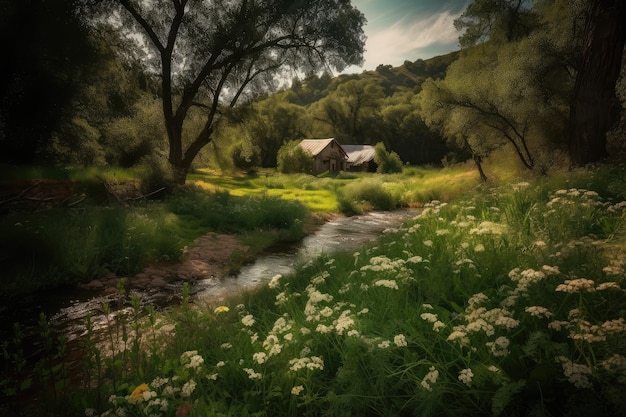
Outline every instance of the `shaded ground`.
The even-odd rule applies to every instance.
[[[79,286],[83,289],[102,290],[106,293],[115,292],[120,279],[125,278],[127,286],[134,289],[145,290],[161,289],[175,282],[191,282],[202,279],[219,278],[228,272],[233,254],[238,253],[245,254],[249,248],[241,244],[235,236],[215,233],[210,233],[196,239],[190,247],[185,248],[184,259],[181,263],[148,267],[134,276],[122,277],[112,274]],[[86,190],[84,185],[80,186],[71,180],[32,180],[28,181],[18,180],[0,181],[0,209],[11,209],[33,210],[43,209],[53,206],[70,206],[85,199],[85,190],[91,195],[98,194],[100,198],[108,199],[109,201],[120,202],[141,198],[140,185],[137,180],[123,180],[115,181],[99,179],[90,190]]]
[[[215,233],[209,233],[196,239],[191,247],[185,248],[183,261],[176,264],[146,267],[142,272],[128,277],[120,277],[111,275],[80,285],[85,289],[102,290],[106,293],[115,292],[120,279],[125,278],[127,286],[134,289],[145,290],[159,290],[175,282],[187,282],[191,283],[197,280],[214,279],[219,279],[229,272],[231,264],[232,255],[238,252],[246,253],[249,248],[243,245],[235,236]]]

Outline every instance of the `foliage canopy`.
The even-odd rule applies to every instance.
[[[109,28],[124,37],[136,40],[135,53],[139,55],[146,70],[160,76],[163,110],[169,146],[168,158],[178,182],[184,182],[193,161],[201,150],[212,141],[213,134],[229,108],[233,108],[239,100],[275,83],[275,76],[289,68],[309,73],[324,66],[342,70],[346,65],[361,64],[365,38],[363,32],[364,16],[346,0],[305,0],[296,2],[284,0],[246,1],[216,0],[205,2],[182,0],[157,0],[150,2],[127,0],[106,0],[91,5],[99,18],[92,19],[95,24]],[[205,123],[195,132],[185,135],[185,123],[193,107],[203,109]]]

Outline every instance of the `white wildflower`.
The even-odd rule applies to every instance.
[[[395,280],[379,280],[375,282],[374,281],[374,285],[379,287],[381,286],[392,289],[398,290],[399,288]]]
[[[470,386],[474,375],[471,369],[467,368],[460,371],[458,378],[460,381],[469,386]]]
[[[193,380],[188,380],[183,386],[181,392],[181,396],[185,397],[189,397],[195,389],[196,387],[196,382]]]
[[[259,364],[263,364],[267,359],[267,354],[264,352],[257,352],[253,354],[253,360]]]
[[[282,275],[278,274],[276,275],[274,275],[268,284],[269,288],[273,289],[277,288],[280,284],[279,282],[282,277]]]
[[[402,334],[397,334],[399,335],[394,336],[394,344],[398,347],[404,347],[408,346],[405,336]]]

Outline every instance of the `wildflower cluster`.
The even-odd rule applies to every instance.
[[[175,413],[186,405],[189,400],[194,394],[201,380],[211,380],[210,376],[206,374],[203,357],[196,351],[187,351],[180,356],[179,363],[184,372],[171,376],[154,378],[151,382],[138,384],[129,395],[123,396],[111,395],[109,399],[110,409],[101,414],[101,417],[113,416],[122,417],[130,415],[158,416]],[[95,410],[87,408],[86,415],[95,415]]]

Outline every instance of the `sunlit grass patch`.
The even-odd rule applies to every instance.
[[[279,190],[274,189],[266,191],[268,196],[276,196],[285,199],[292,200],[296,200],[308,207],[311,211],[329,213],[337,211],[337,201],[335,193],[329,190],[321,190],[317,189],[313,190],[303,190],[297,189]]]
[[[406,175],[407,184],[404,199],[411,203],[425,203],[432,200],[449,201],[470,190],[480,184],[477,171],[471,167],[463,164],[462,166],[440,170],[417,170],[416,175]],[[415,171],[407,170],[410,173]]]
[[[452,168],[441,169],[408,167],[403,173],[386,175],[373,173],[341,173],[335,176],[316,176],[304,174],[282,174],[266,172],[251,176],[243,175],[226,175],[213,172],[200,170],[190,176],[190,180],[194,181],[207,190],[226,191],[236,196],[259,195],[268,195],[291,199],[298,199],[313,211],[322,212],[331,212],[340,211],[349,215],[373,209],[387,210],[398,206],[419,205],[434,199],[447,201],[479,184],[476,171],[467,166]]]

